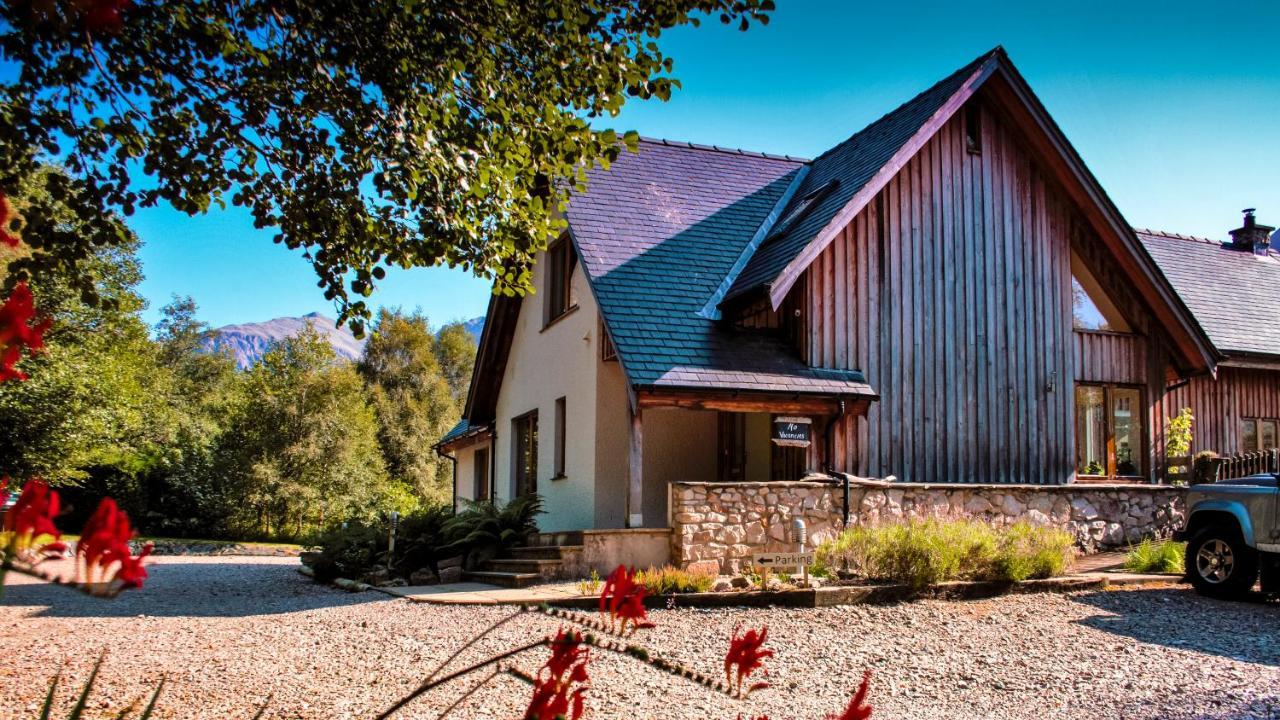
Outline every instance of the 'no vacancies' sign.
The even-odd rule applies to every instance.
[[[804,417],[776,417],[773,426],[772,441],[775,445],[797,447],[808,447],[811,443],[811,434],[812,422],[810,418]]]

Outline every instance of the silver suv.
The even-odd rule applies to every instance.
[[[1187,526],[1174,537],[1188,542],[1185,565],[1187,578],[1200,593],[1213,597],[1237,598],[1249,593],[1261,575],[1263,593],[1280,593],[1280,488],[1277,474],[1264,473],[1245,477],[1192,486],[1187,494]]]

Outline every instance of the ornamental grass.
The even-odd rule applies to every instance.
[[[864,579],[905,584],[917,590],[943,582],[957,580],[1013,581],[1059,576],[1066,571],[1073,558],[1073,539],[1068,532],[1022,522],[999,528],[974,520],[913,519],[904,522],[871,526],[853,526],[818,548],[817,564],[844,570]]]

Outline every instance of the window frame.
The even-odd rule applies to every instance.
[[[511,471],[512,498],[537,493],[538,469],[538,410],[535,409],[512,418],[511,423],[512,436],[511,445],[512,450],[510,467]],[[526,443],[529,451],[529,463],[523,460]]]
[[[567,413],[567,398],[563,396],[556,399],[555,404],[555,418],[554,455],[553,476],[549,479],[554,480],[566,479],[566,469],[566,435]]]
[[[477,502],[489,500],[489,483],[491,447],[486,445],[473,450],[473,476],[472,499]]]
[[[573,303],[572,288],[572,277],[577,264],[577,256],[572,244],[567,236],[561,238],[547,248],[545,258],[544,288],[546,293],[543,305],[544,329],[550,326],[577,308],[577,304]]]
[[[1249,453],[1260,452],[1280,447],[1280,418],[1260,416],[1240,416],[1238,425],[1239,437],[1237,445],[1241,453]],[[1246,448],[1245,441],[1246,434],[1244,430],[1246,423],[1254,423],[1253,435],[1254,441],[1254,448]],[[1273,443],[1272,447],[1264,447],[1264,425],[1271,425]]]
[[[1146,388],[1137,384],[1093,382],[1084,381],[1073,383],[1073,426],[1075,434],[1075,451],[1073,459],[1073,472],[1077,482],[1113,482],[1119,480],[1147,480],[1151,473],[1149,452],[1150,442],[1148,423],[1146,419]],[[1079,413],[1078,390],[1083,387],[1100,388],[1103,392],[1105,450],[1106,456],[1105,473],[1100,475],[1083,474],[1080,469],[1079,455],[1082,439],[1079,434]],[[1116,431],[1115,390],[1133,391],[1137,394],[1137,410],[1132,417],[1138,422],[1137,455],[1139,472],[1135,474],[1120,474],[1117,470],[1119,464]]]
[[[983,143],[982,134],[983,130],[982,115],[982,108],[973,100],[964,107],[963,119],[966,150],[968,154],[977,155],[982,155]]]

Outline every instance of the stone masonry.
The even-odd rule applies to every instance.
[[[999,527],[1021,521],[1068,530],[1085,551],[1119,547],[1149,537],[1168,537],[1184,520],[1184,489],[1157,485],[1063,485],[1059,486],[923,484],[878,481],[858,478],[850,482],[850,524],[876,524],[927,518],[975,518]],[[730,574],[737,573],[753,553],[796,550],[791,538],[792,519],[804,519],[812,547],[835,536],[843,526],[842,485],[826,478],[802,481],[757,483],[675,483],[672,488],[672,560],[677,566]]]

